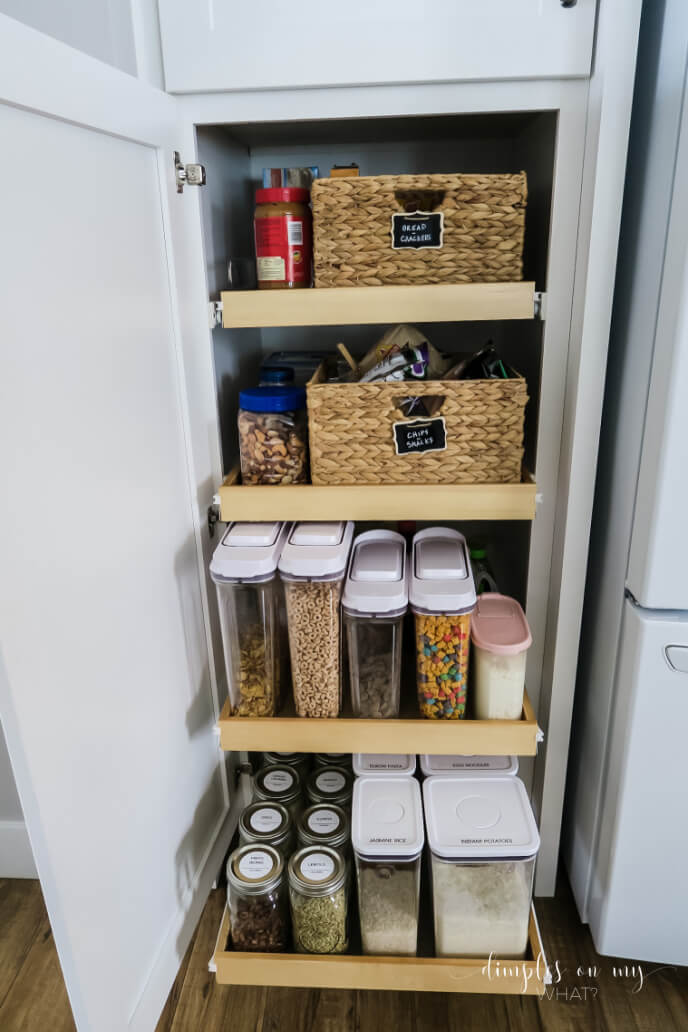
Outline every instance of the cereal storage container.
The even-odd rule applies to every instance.
[[[417,945],[421,857],[424,839],[421,797],[418,782],[412,777],[391,777],[370,775],[358,778],[355,782],[352,815],[352,839],[356,869],[362,946],[364,954],[416,955]]]
[[[313,769],[306,782],[306,793],[310,804],[314,805],[318,803],[332,803],[346,809],[350,809],[353,787],[353,778],[349,769],[336,766],[331,766]]]
[[[514,756],[448,755],[420,755],[420,766],[422,774],[426,777],[436,775],[477,776],[495,776],[516,775],[519,769],[518,758]]]
[[[287,861],[293,850],[294,842],[294,825],[289,811],[281,803],[267,803],[262,800],[250,804],[243,809],[239,822],[239,845],[245,845],[250,843],[273,846]]]
[[[465,717],[470,637],[470,622],[476,599],[471,568],[465,538],[456,531],[445,528],[430,528],[414,534],[412,550],[409,598],[415,619],[415,637],[417,664],[417,685],[420,710],[425,717],[457,719]]]
[[[413,776],[416,769],[416,754],[353,754],[353,773],[358,777],[371,774],[398,776]]]
[[[436,955],[441,956],[488,957],[492,952],[500,958],[522,958],[526,952],[535,860],[539,846],[539,835],[523,783],[516,777],[464,777],[432,776],[423,783],[423,794],[428,840],[430,849]]]
[[[313,753],[315,768],[326,766],[341,766],[346,768],[350,768],[352,763],[352,755],[347,753]]]
[[[295,824],[303,805],[302,788],[298,773],[295,768],[285,764],[275,764],[263,768],[255,775],[253,786],[253,801],[258,801],[280,803],[288,809]]]
[[[355,540],[342,598],[342,608],[347,637],[353,716],[368,718],[398,717],[399,712],[402,632],[404,616],[408,606],[408,595],[405,541],[400,534],[385,530],[372,530],[359,535]]]
[[[348,866],[344,858],[338,851],[325,846],[308,846],[295,853],[289,861],[289,889],[294,949],[299,953],[332,954],[344,953],[348,948]]]
[[[353,534],[353,522],[301,522],[294,526],[283,548],[279,564],[279,572],[285,587],[294,698],[297,716],[306,717],[337,717],[341,706],[341,647],[340,600]]]
[[[286,764],[293,767],[297,770],[302,784],[304,784],[311,767],[311,755],[307,753],[285,752],[263,752],[263,766],[275,764]]]
[[[238,429],[242,480],[244,484],[263,484],[270,485],[306,483],[308,479],[308,441],[305,391],[302,387],[288,386],[264,386],[241,391],[239,397]]]
[[[232,948],[239,951],[274,952],[283,952],[288,949],[289,927],[283,857],[271,846],[250,844],[238,848],[231,855],[227,863],[228,899]]]
[[[519,719],[522,713],[527,651],[533,639],[524,613],[517,600],[495,593],[485,593],[480,596],[472,619],[471,636],[473,647],[473,687],[475,716],[479,719]]]
[[[298,821],[297,836],[298,847],[317,845],[323,845],[339,850],[345,857],[348,853],[350,840],[350,829],[348,816],[342,808],[334,804],[328,803],[322,803],[311,806],[302,813]]]
[[[282,547],[287,540],[290,524],[272,523],[233,523],[229,525],[211,560],[210,573],[216,587],[222,634],[230,706],[233,714],[241,716],[275,716],[280,706],[280,690],[288,676],[288,661],[282,584],[277,575],[277,566]]]

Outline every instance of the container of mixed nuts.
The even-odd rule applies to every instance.
[[[255,775],[253,786],[253,800],[272,803],[280,803],[290,812],[294,825],[303,807],[302,787],[298,773],[296,769],[286,764],[274,764],[263,768]]]
[[[282,550],[278,568],[285,590],[293,688],[296,714],[303,717],[335,717],[339,715],[341,704],[341,636],[340,601],[353,535],[353,522],[302,522],[294,525]]]
[[[288,864],[289,891],[294,948],[296,952],[319,954],[340,954],[348,950],[348,885],[349,879],[347,862],[338,850],[318,845],[303,848],[292,856]]]
[[[238,423],[242,483],[274,485],[307,483],[308,479],[308,441],[305,391],[302,387],[288,386],[266,386],[240,391]]]
[[[239,844],[243,846],[248,844],[269,845],[278,850],[286,862],[293,851],[295,830],[290,812],[280,803],[258,801],[250,804],[242,811],[239,822]]]
[[[282,686],[288,679],[288,652],[283,588],[277,573],[277,563],[291,525],[278,522],[265,523],[231,523],[216,548],[210,564],[210,574],[216,586],[222,634],[229,698],[232,714],[244,717],[274,717],[279,710]]]
[[[231,855],[227,863],[228,897],[231,945],[234,950],[252,952],[284,952],[288,949],[289,923],[283,859],[279,852],[270,846],[249,844],[238,848]]]
[[[347,637],[352,705],[354,716],[366,718],[390,718],[399,716],[403,624],[408,605],[407,564],[404,538],[400,534],[386,530],[372,530],[359,535],[355,540],[342,598],[343,617]]]

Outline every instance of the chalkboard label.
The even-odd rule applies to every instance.
[[[414,212],[412,213],[396,213],[392,215],[392,249],[441,249],[443,244],[443,212],[432,213]]]
[[[441,451],[446,449],[446,430],[444,417],[427,420],[417,420],[405,422],[398,422],[393,424],[396,455],[420,453],[432,451]]]

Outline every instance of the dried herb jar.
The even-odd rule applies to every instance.
[[[243,952],[285,952],[288,948],[289,926],[284,864],[281,854],[271,846],[258,846],[250,844],[238,848],[231,855],[227,863],[228,903],[230,918],[230,932],[232,949]]]
[[[306,782],[306,794],[309,804],[314,805],[320,803],[333,804],[350,811],[353,789],[353,777],[350,771],[344,767],[334,766],[313,769]]]
[[[305,390],[301,387],[276,386],[252,388],[240,392],[238,422],[241,475],[244,484],[261,485],[272,485],[306,483],[308,479],[308,441]]]
[[[239,842],[242,846],[248,844],[269,845],[278,850],[286,862],[293,851],[295,827],[289,811],[281,803],[269,803],[258,801],[250,804],[243,810],[239,822]]]
[[[299,848],[316,845],[325,846],[339,850],[344,856],[348,855],[350,844],[350,829],[348,816],[342,808],[334,804],[328,803],[320,803],[309,807],[300,816],[297,826],[297,842]]]
[[[263,752],[263,766],[278,764],[285,764],[295,768],[299,775],[303,785],[312,767],[311,754],[306,753],[288,752]]]
[[[280,803],[288,809],[295,824],[303,807],[302,786],[297,770],[286,764],[274,764],[263,768],[255,775],[253,786],[253,800],[258,801]]]
[[[313,846],[301,849],[290,858],[288,869],[289,892],[294,948],[296,952],[319,954],[342,954],[348,949],[348,927],[349,881],[348,866],[345,859],[339,851],[323,846]]]

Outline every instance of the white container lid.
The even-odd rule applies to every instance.
[[[358,777],[373,774],[383,774],[389,776],[412,776],[416,769],[416,754],[353,754],[353,772]]]
[[[294,525],[282,550],[278,566],[280,573],[286,579],[335,579],[344,575],[348,561],[353,535],[354,525],[352,521],[339,521],[337,522],[301,522]]]
[[[423,816],[420,789],[417,781],[411,777],[395,777],[368,775],[355,779],[352,809],[352,843],[357,854],[365,858],[391,857],[413,859],[420,855],[424,842]]]
[[[279,522],[237,523],[229,525],[222,539],[214,551],[209,568],[212,579],[217,583],[259,580],[265,580],[275,575],[282,549],[287,539],[291,524]]]
[[[426,779],[423,785],[423,796],[428,839],[431,851],[440,858],[457,860],[479,858],[483,859],[528,858],[536,854],[540,844],[540,838],[527,794],[522,781],[516,777],[472,777],[434,776]]]
[[[526,617],[520,604],[514,599],[498,593],[489,592],[480,595],[471,623],[471,637],[474,645],[495,655],[516,655],[526,650],[532,644],[532,637]]]
[[[342,599],[343,608],[348,612],[372,615],[400,615],[407,609],[408,601],[407,564],[404,538],[396,532],[384,530],[373,530],[361,534],[355,539]]]
[[[460,533],[449,528],[437,527],[423,530],[414,535],[412,549],[409,600],[414,611],[433,613],[457,614],[471,611],[477,603],[472,571],[465,539]]]
[[[423,775],[427,777],[439,774],[454,774],[458,776],[493,776],[516,775],[518,771],[518,758],[513,756],[451,755],[425,755],[420,756],[420,765]]]

